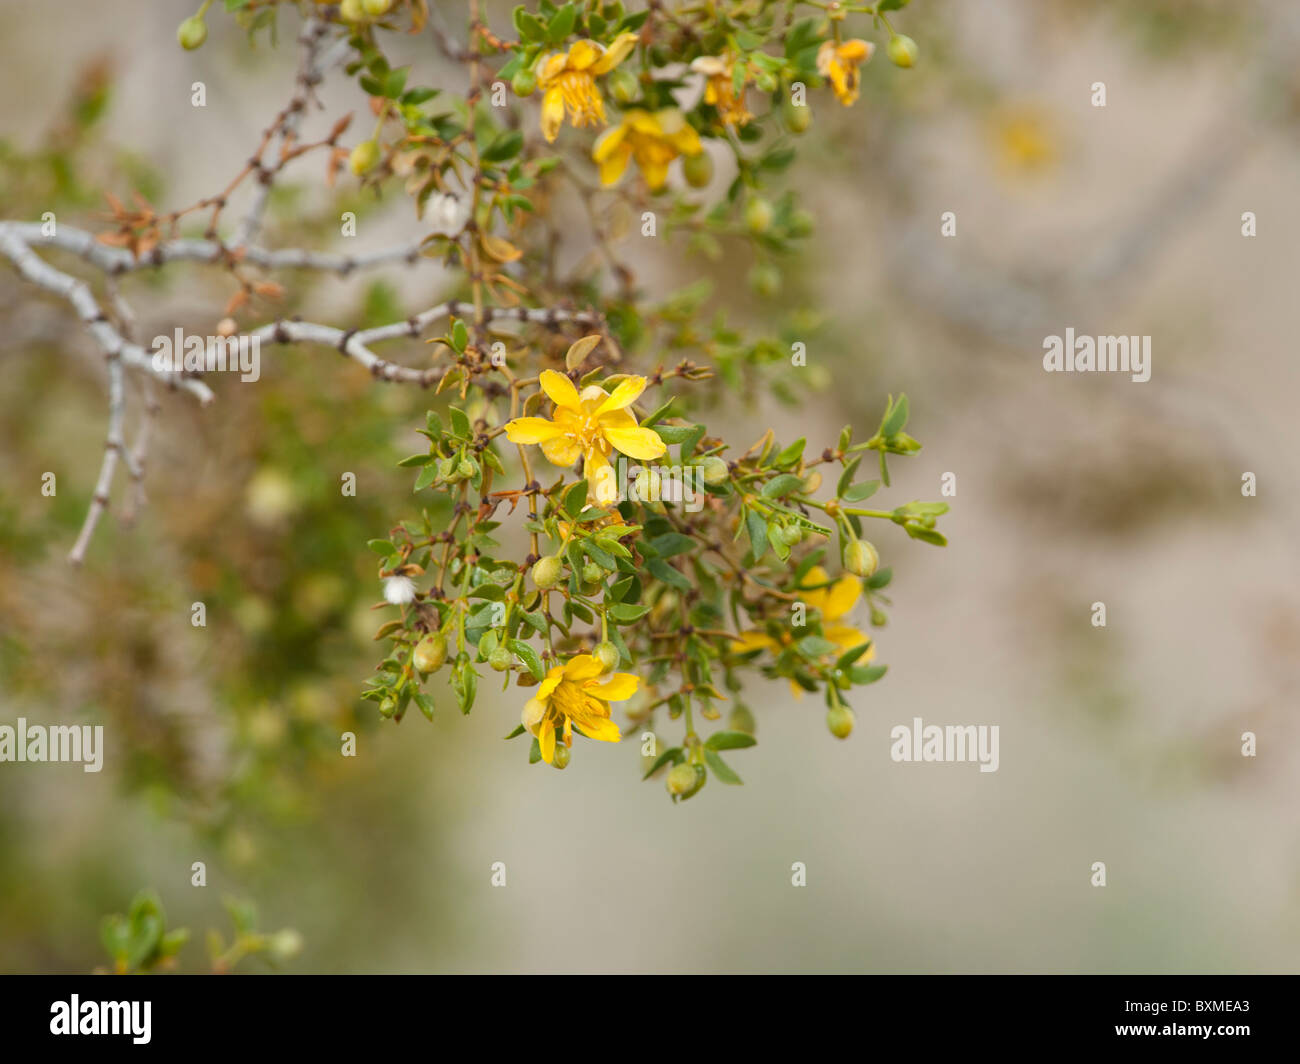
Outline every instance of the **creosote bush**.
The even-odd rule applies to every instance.
[[[892,570],[881,566],[871,522],[894,524],[913,540],[941,546],[943,503],[866,504],[891,479],[887,457],[915,455],[907,396],[890,397],[878,423],[823,438],[778,439],[771,429],[728,440],[709,427],[722,399],[808,401],[810,314],[793,304],[779,335],[747,337],[696,284],[657,300],[623,256],[627,242],[651,239],[706,262],[741,257],[754,293],[779,308],[788,285],[782,266],[815,231],[814,216],[781,181],[821,109],[860,106],[862,71],[880,43],[897,68],[915,67],[921,50],[889,21],[908,1],[655,2],[633,11],[616,1],[526,4],[493,26],[480,0],[467,3],[463,27],[424,0],[346,0],[338,4],[259,0],[207,1],[177,29],[183,48],[212,47],[222,6],[251,37],[278,40],[283,20],[303,18],[297,88],[242,171],[219,193],[170,214],[111,198],[112,225],[96,238],[0,226],[0,247],[29,279],[70,300],[108,354],[112,389],[108,454],[74,561],[82,558],[119,460],[136,473],[123,438],[120,376],[124,368],[163,380],[205,403],[215,398],[197,366],[160,366],[130,340],[125,316],[34,256],[33,247],[61,245],[114,275],[190,258],[224,269],[236,285],[217,333],[277,344],[327,344],[383,381],[429,389],[425,448],[400,462],[412,471],[416,505],[372,541],[389,616],[375,635],[388,649],[362,696],[395,723],[414,706],[431,719],[443,699],[469,714],[484,680],[517,690],[520,718],[508,738],[528,737],[529,760],[565,768],[577,737],[639,743],[647,778],[661,773],[673,801],[693,797],[710,780],[741,782],[722,753],[754,745],[757,722],[745,696],[761,678],[823,697],[829,733],[846,739],[855,724],[850,702],[885,673],[871,635],[850,621],[859,606],[881,627]],[[407,196],[420,238],[390,252],[338,255],[256,245],[270,188],[293,160],[323,155],[328,181],[359,185],[368,197]],[[451,288],[426,310],[366,328],[317,325],[271,309],[291,298],[291,283],[266,276],[283,268],[341,274],[428,257],[447,266]],[[298,127],[320,107],[315,88],[331,64],[342,61],[369,113],[338,115],[322,140],[302,140]],[[412,43],[437,49],[455,76],[422,85],[389,57]],[[423,367],[379,356],[375,345],[424,339]],[[232,195],[254,186],[254,208],[231,234],[220,224]],[[575,268],[558,249],[580,237],[591,249]],[[207,215],[202,235],[180,238],[180,226]]]

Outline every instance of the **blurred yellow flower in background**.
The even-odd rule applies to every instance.
[[[735,83],[735,59],[731,55],[698,57],[691,64],[691,70],[705,75],[706,80],[704,98],[705,102],[715,107],[724,123],[736,126],[744,126],[754,117],[744,105],[744,85],[749,79],[748,70],[743,74],[739,88]]]
[[[845,106],[851,106],[858,98],[860,79],[859,67],[870,59],[875,49],[874,44],[861,39],[851,39],[840,43],[828,40],[819,47],[817,58],[817,70],[820,75],[828,79],[837,98]]]
[[[704,150],[696,130],[688,124],[680,111],[672,107],[652,113],[642,110],[630,110],[625,113],[619,125],[608,130],[598,139],[593,149],[593,160],[599,164],[602,183],[612,186],[622,175],[633,158],[651,190],[658,190],[666,183],[669,164],[680,155],[695,156]]]

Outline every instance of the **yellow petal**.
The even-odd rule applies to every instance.
[[[564,667],[564,675],[565,679],[578,683],[600,676],[603,670],[601,663],[591,654],[581,654],[573,657]]]
[[[584,70],[596,64],[598,60],[602,58],[602,49],[600,45],[590,40],[584,39],[576,42],[569,50],[566,64],[569,69],[576,70]],[[593,72],[600,73],[600,69]]]
[[[639,687],[639,677],[634,674],[626,673],[614,673],[603,682],[586,685],[585,690],[589,695],[607,702],[614,702],[623,701],[631,697]]]
[[[562,435],[543,442],[541,449],[546,458],[554,465],[565,468],[571,468],[582,455],[581,443],[576,438],[570,435]]]
[[[843,650],[849,650],[871,641],[871,636],[855,628],[845,625],[824,625],[823,630],[826,638],[835,643]],[[875,655],[875,648],[872,647],[857,659],[857,664],[865,664],[871,661]]]
[[[543,390],[547,395],[558,407],[577,412],[581,412],[581,403],[576,389],[572,382],[564,375],[550,369],[541,371],[539,382]]]
[[[621,731],[615,722],[607,718],[592,720],[579,720],[574,722],[579,731],[591,739],[610,742],[618,742],[621,738]]]
[[[874,44],[861,39],[850,39],[842,44],[838,50],[838,55],[842,60],[856,65],[864,62],[870,58],[874,51]]]
[[[755,629],[742,632],[731,642],[731,649],[735,652],[744,653],[759,649],[771,649],[775,654],[780,652],[780,645],[763,631]]]
[[[589,488],[589,496],[598,506],[608,506],[618,501],[618,491],[617,478],[607,458],[601,451],[594,449],[587,452],[585,456],[585,473]]]
[[[553,762],[555,746],[555,731],[553,722],[547,717],[541,724],[538,736],[537,736],[543,760],[549,764]]]
[[[548,83],[563,72],[568,58],[562,53],[552,53],[539,63],[537,67],[537,76],[544,89],[550,87]]]
[[[601,163],[608,159],[623,142],[629,129],[625,123],[607,130],[598,137],[593,147],[592,156],[594,162]]]
[[[563,122],[565,110],[562,90],[558,86],[548,89],[545,93],[542,103],[540,121],[541,129],[547,142],[554,142],[558,135],[559,130]]]
[[[852,610],[860,598],[862,591],[860,579],[847,575],[840,579],[828,589],[827,597],[821,608],[824,621],[831,621],[839,619]]]
[[[563,668],[556,666],[549,670],[547,676],[540,684],[534,697],[538,701],[547,702],[559,684],[563,676]]]
[[[546,704],[535,696],[525,704],[521,716],[521,722],[529,731],[533,731],[546,713]]]
[[[539,417],[516,418],[506,425],[506,435],[510,442],[518,444],[535,444],[550,440],[560,435],[561,430],[553,421]]]
[[[624,454],[635,459],[648,460],[659,458],[667,452],[667,446],[659,435],[651,429],[638,427],[634,428],[621,428],[602,426],[603,435],[614,447]]]
[[[602,402],[595,412],[599,415],[616,410],[620,410],[632,404],[643,392],[647,384],[647,379],[638,375],[622,380],[611,395]]]
[[[606,73],[616,67],[631,53],[638,39],[638,34],[630,32],[626,32],[618,37],[591,68],[593,73],[598,74]]]
[[[622,176],[632,155],[632,148],[624,143],[619,150],[600,161],[599,168],[601,183],[607,186],[615,184]]]
[[[658,191],[666,184],[668,172],[668,164],[660,160],[642,160],[639,167],[650,191]]]

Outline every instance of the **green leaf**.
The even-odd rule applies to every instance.
[[[584,479],[575,483],[565,491],[563,499],[563,509],[572,518],[577,518],[585,506],[588,494],[588,482]]]
[[[779,452],[773,460],[774,465],[781,468],[792,466],[801,458],[806,445],[806,438],[800,438]]]
[[[907,422],[909,414],[909,404],[906,394],[900,394],[897,401],[888,409],[881,427],[880,434],[886,438],[894,436],[904,428]]]
[[[436,463],[432,463],[425,466],[421,471],[416,480],[413,488],[413,492],[418,492],[430,486],[438,477],[438,467]]]
[[[706,740],[704,745],[707,749],[716,750],[742,749],[756,745],[756,740],[753,736],[743,732],[730,731],[716,732]]]
[[[382,556],[386,556],[396,553],[396,547],[388,540],[375,539],[367,540],[367,547],[376,553]]]
[[[643,780],[647,780],[657,771],[670,761],[675,764],[681,763],[684,759],[682,747],[674,747],[663,751],[643,776]]]
[[[853,459],[844,469],[838,481],[836,491],[837,496],[843,496],[845,492],[852,484],[855,472],[861,461],[861,455]]]
[[[519,153],[523,146],[524,140],[522,133],[516,130],[507,130],[494,139],[490,145],[482,152],[482,159],[489,162],[500,162],[510,159]]]
[[[743,781],[721,758],[714,750],[706,748],[704,754],[706,762],[718,780],[724,784],[735,785],[742,785]]]
[[[873,480],[854,485],[839,493],[842,500],[848,502],[857,502],[865,500],[874,494],[880,488],[880,482]]]
[[[751,545],[751,552],[755,562],[761,559],[766,552],[768,546],[767,533],[767,526],[762,516],[750,509],[746,514],[745,525]]]
[[[624,603],[617,603],[608,607],[607,612],[610,618],[621,624],[626,624],[639,619],[649,612],[650,606]]]
[[[863,667],[855,666],[848,669],[848,676],[855,685],[863,685],[873,683],[883,677],[889,667],[883,664]]]
[[[688,536],[677,532],[670,532],[653,538],[649,544],[657,555],[662,558],[666,558],[690,552],[696,549],[697,545],[695,540]]]
[[[533,677],[540,683],[546,677],[546,671],[540,658],[529,644],[519,639],[509,639],[506,645],[528,668]]]
[[[803,478],[793,474],[785,473],[773,478],[764,485],[761,495],[767,498],[781,498],[803,487]]]
[[[546,31],[546,38],[549,43],[557,44],[565,40],[572,32],[575,24],[577,13],[576,5],[571,2],[561,7],[551,19]]]

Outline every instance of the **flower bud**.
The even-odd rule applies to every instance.
[[[615,100],[622,105],[627,105],[637,99],[640,94],[640,86],[637,76],[625,67],[619,67],[606,76],[606,82]]]
[[[583,567],[581,574],[581,579],[584,584],[594,585],[600,582],[604,577],[605,571],[601,566],[594,562],[588,562]]]
[[[340,17],[346,22],[357,23],[365,21],[366,15],[362,0],[341,0],[340,7]]]
[[[468,458],[461,458],[457,466],[457,471],[460,477],[467,479],[472,478],[478,470],[476,463],[472,460]]]
[[[803,105],[797,105],[788,97],[782,104],[782,118],[787,129],[794,134],[800,134],[806,131],[812,123],[813,117],[811,106]]]
[[[565,769],[569,765],[571,758],[571,752],[570,748],[562,743],[558,743],[553,753],[551,764],[553,768],[561,770]]]
[[[769,201],[759,196],[753,196],[747,201],[744,213],[745,224],[753,234],[764,234],[771,226],[774,215],[774,209]]]
[[[513,653],[506,647],[498,646],[488,655],[488,664],[494,671],[503,672],[509,670],[513,662]]]
[[[360,176],[371,170],[378,163],[381,152],[377,141],[372,139],[358,144],[352,151],[349,157],[349,168],[354,175]]]
[[[797,522],[793,522],[780,528],[779,535],[781,542],[788,547],[793,547],[800,543],[804,537],[804,528]]]
[[[711,156],[706,152],[702,151],[697,154],[686,156],[683,161],[683,175],[688,185],[695,188],[701,188],[707,186],[713,178],[714,166]]]
[[[887,624],[888,618],[884,611],[877,607],[873,607],[870,616],[870,622],[873,627],[882,627]]]
[[[709,455],[700,464],[701,474],[706,485],[715,486],[725,482],[729,476],[729,467],[725,460],[715,455]]]
[[[851,709],[843,705],[837,705],[828,711],[826,719],[827,726],[832,735],[839,739],[846,739],[853,730],[855,718]]]
[[[662,483],[658,471],[642,466],[635,479],[634,483],[638,500],[642,502],[661,502]]]
[[[890,40],[887,46],[887,54],[890,60],[896,65],[903,68],[910,68],[915,65],[920,50],[913,39],[904,35],[895,35]]]
[[[530,96],[535,92],[537,83],[536,75],[530,68],[524,67],[516,71],[511,81],[512,89],[516,96],[523,98]]]
[[[788,229],[792,237],[806,237],[812,234],[815,227],[815,218],[810,211],[801,208],[793,211],[790,217]]]
[[[557,555],[543,556],[536,562],[531,571],[532,580],[539,589],[547,589],[555,586],[561,581],[563,566],[561,558]]]
[[[420,640],[413,653],[412,662],[417,670],[423,674],[433,673],[445,662],[447,655],[447,646],[445,638],[439,633],[430,633]]]
[[[845,569],[858,577],[869,577],[875,572],[879,565],[879,558],[878,553],[872,544],[863,540],[853,540],[845,548],[843,561]]]
[[[621,660],[621,655],[617,647],[611,641],[603,641],[594,648],[593,655],[600,664],[603,671],[607,673],[613,671],[619,664]]]
[[[177,33],[178,42],[186,50],[195,50],[202,46],[207,37],[207,29],[205,21],[196,15],[185,19],[180,23]]]
[[[668,775],[666,782],[668,793],[676,799],[684,800],[690,798],[702,788],[707,779],[707,772],[703,765],[684,763],[675,766]]]
[[[748,281],[752,289],[760,296],[766,298],[773,298],[779,293],[781,286],[781,273],[773,264],[766,262],[755,263],[749,272]]]
[[[746,706],[738,703],[729,714],[727,724],[728,730],[744,733],[752,736],[756,734],[756,722],[752,713]]]
[[[378,17],[387,14],[391,9],[393,5],[393,0],[362,0],[362,5],[366,14],[372,17]]]

